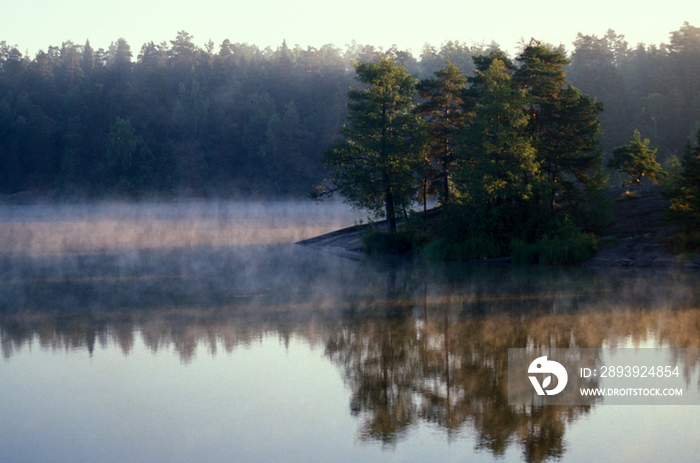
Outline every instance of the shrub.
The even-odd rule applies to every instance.
[[[484,258],[489,257],[496,257],[501,255],[501,248],[492,240],[485,236],[475,236],[459,242],[453,243],[441,238],[435,240],[427,244],[423,250],[422,255],[427,258],[431,259],[450,260],[467,260]]]
[[[533,244],[528,244],[519,240],[514,240],[511,245],[512,251],[512,262],[520,264],[572,264],[584,262],[590,259],[596,251],[596,241],[593,235],[583,233],[578,233],[570,236],[553,238],[544,237]]]

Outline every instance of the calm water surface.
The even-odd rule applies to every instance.
[[[697,461],[700,450],[700,406],[609,406],[517,408],[507,406],[507,348],[512,347],[700,347],[700,288],[698,275],[680,272],[602,271],[584,268],[543,268],[440,263],[417,260],[351,260],[291,243],[351,223],[359,218],[338,205],[188,203],[168,205],[119,205],[3,207],[0,211],[0,421],[0,462],[234,461],[238,462],[611,461]]]

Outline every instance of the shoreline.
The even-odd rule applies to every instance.
[[[599,248],[590,260],[576,265],[600,268],[657,268],[700,269],[700,255],[691,260],[683,261],[676,257],[669,239],[678,229],[668,225],[663,221],[663,211],[669,202],[661,195],[662,187],[657,185],[643,186],[617,187],[607,191],[610,201],[611,223],[596,237],[600,240],[610,241]],[[368,255],[362,244],[362,233],[373,225],[365,224],[357,226],[348,227],[298,242],[297,244],[324,250],[343,257],[359,260]],[[510,263],[510,257],[501,257],[470,260],[465,262],[475,262],[501,265]],[[385,229],[386,219],[373,224]]]

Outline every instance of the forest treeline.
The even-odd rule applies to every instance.
[[[211,42],[199,48],[191,35],[182,30],[174,39],[160,44],[146,43],[137,53],[121,38],[104,50],[68,42],[38,52],[34,57],[24,56],[19,47],[0,41],[0,194],[6,195],[29,190],[49,190],[63,196],[139,195],[145,193],[215,196],[254,195],[304,195],[327,174],[321,162],[323,151],[335,140],[347,114],[346,95],[355,81],[354,61],[371,61],[379,53],[392,58],[420,80],[431,76],[449,61],[468,76],[474,76],[475,58],[495,51],[498,45],[472,46],[450,41],[438,48],[427,44],[418,57],[394,47],[388,50],[353,43],[343,49],[330,45],[317,48],[288,47],[285,42],[276,49],[226,41],[217,46]],[[568,82],[605,105],[600,115],[602,144],[608,157],[615,147],[626,144],[636,128],[650,141],[662,165],[674,155],[681,157],[688,138],[694,139],[700,125],[700,29],[687,24],[670,34],[669,44],[629,46],[623,36],[610,31],[603,37],[579,34],[564,69]]]

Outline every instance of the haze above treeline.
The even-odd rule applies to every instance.
[[[376,59],[378,53],[391,56],[420,79],[429,77],[449,61],[471,76],[475,67],[471,57],[491,52],[499,45],[468,45],[454,40],[437,47],[426,45],[419,57],[395,47],[388,50],[353,43],[343,49],[330,45],[317,48],[290,47],[284,42],[275,50],[227,40],[217,46],[211,41],[201,49],[188,32],[180,31],[173,40],[159,44],[149,42],[136,51],[122,38],[105,49],[70,42],[38,52],[33,58],[21,55],[21,47],[0,43],[0,194],[7,195],[30,191],[68,197],[163,195],[230,196],[303,196],[327,175],[320,161],[323,151],[336,137],[347,113],[346,96],[350,86],[357,85],[352,61]],[[688,139],[694,139],[700,127],[700,29],[686,23],[679,30],[670,32],[668,43],[654,45],[628,44],[623,35],[610,31],[604,36],[579,34],[571,49],[566,50],[570,63],[565,70],[568,82],[604,103],[601,115],[602,145],[608,158],[614,147],[627,144],[635,128],[650,142],[663,166],[673,155],[680,156]]]

